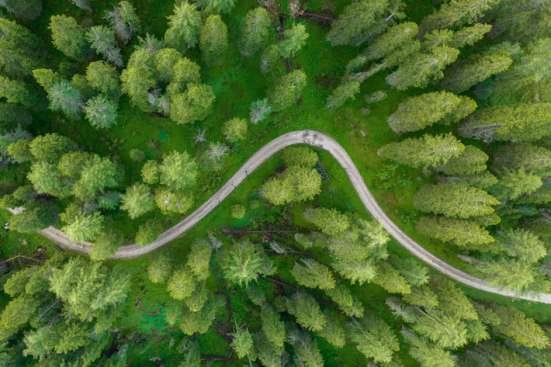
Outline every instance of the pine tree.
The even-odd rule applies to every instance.
[[[16,18],[24,20],[34,20],[40,16],[42,12],[42,0],[4,0],[0,5],[0,6],[5,7],[8,12],[12,14]]]
[[[489,342],[481,343],[471,348],[467,349],[460,362],[466,365],[474,363],[481,366],[490,365],[509,367],[529,367],[530,365],[525,359],[511,350],[495,342],[491,341]]]
[[[309,36],[304,25],[302,24],[295,24],[290,28],[286,29],[283,33],[283,39],[277,43],[276,47],[277,47],[279,54],[282,58],[290,58],[295,56],[304,46]]]
[[[380,286],[390,293],[407,294],[411,293],[411,287],[407,280],[390,264],[385,262],[383,262],[377,266],[377,272],[372,282]]]
[[[446,46],[441,46],[432,48],[430,53],[418,52],[414,54],[406,61],[401,63],[397,70],[386,77],[386,82],[392,87],[398,90],[405,90],[412,87],[421,88],[426,87],[429,83],[444,78],[443,70],[449,65],[453,63],[457,60],[459,53],[457,49]]]
[[[79,90],[65,80],[54,83],[48,91],[49,107],[52,110],[61,112],[69,118],[76,120],[80,119],[82,111],[84,105],[82,96]]]
[[[211,87],[205,84],[189,84],[185,92],[181,94],[173,95],[170,100],[170,118],[178,124],[186,124],[198,121],[204,120],[210,113],[215,100],[215,96]]]
[[[264,198],[274,205],[282,205],[294,202],[298,202],[310,200],[319,194],[321,190],[321,177],[317,170],[313,168],[308,168],[300,166],[291,166],[278,176],[271,179],[262,186],[261,191]]]
[[[263,48],[267,43],[270,36],[271,21],[267,10],[263,7],[258,7],[249,11],[246,16],[241,30],[240,51],[243,56],[247,57],[251,57]]]
[[[337,283],[335,287],[331,289],[325,289],[324,292],[332,301],[336,303],[339,309],[345,314],[350,317],[361,318],[364,313],[364,309],[362,303],[358,299],[354,297],[349,289],[345,285],[341,283]]]
[[[517,228],[515,229],[508,229],[498,232],[496,239],[497,250],[506,254],[509,256],[517,258],[523,262],[530,263],[535,263],[545,257],[547,252],[544,242],[536,235],[532,232],[522,228]]]
[[[295,356],[295,360],[297,364],[302,366],[309,367],[324,367],[324,361],[318,346],[312,337],[306,333],[302,332],[297,332],[290,336],[291,342],[294,346]]]
[[[387,7],[388,2],[384,0],[378,0],[372,1],[360,0],[362,1],[354,2],[344,8],[343,12],[339,16],[332,24],[329,32],[326,39],[334,46],[345,45],[356,45],[362,43],[366,33],[370,30],[383,15]]]
[[[234,118],[224,123],[223,130],[224,137],[230,142],[234,143],[245,139],[247,134],[247,120],[240,118]]]
[[[167,93],[171,96],[181,93],[185,91],[189,84],[196,84],[200,82],[200,67],[196,63],[185,57],[181,57],[175,64],[171,73],[171,79],[169,84],[167,87]]]
[[[72,191],[74,196],[83,201],[92,199],[109,188],[114,188],[118,186],[120,181],[120,174],[119,167],[107,158],[101,158],[98,156],[94,155],[92,159],[88,160],[82,168],[80,177],[73,187]]]
[[[136,183],[128,188],[125,193],[122,197],[122,202],[121,209],[127,211],[130,218],[133,219],[137,218],[154,209],[155,205],[154,199],[150,189],[147,185]]]
[[[430,15],[424,18],[421,24],[421,30],[423,34],[427,33],[435,29],[453,28],[463,26],[477,21],[487,12],[499,4],[500,0],[453,0],[444,4],[436,11]]]
[[[98,211],[91,214],[79,214],[73,221],[62,228],[63,232],[72,240],[77,242],[92,241],[96,239],[102,232],[104,228],[104,218]]]
[[[174,151],[165,155],[159,167],[159,177],[160,183],[174,190],[185,190],[194,186],[196,182],[198,174],[198,167],[196,161],[186,152],[178,152]]]
[[[450,242],[461,247],[471,247],[476,248],[482,245],[487,245],[495,241],[490,233],[479,224],[473,221],[440,217],[422,217],[416,224],[416,229],[421,233],[429,237],[446,242]]]
[[[180,329],[187,335],[201,334],[206,333],[211,326],[215,319],[217,311],[219,307],[219,302],[216,300],[209,300],[201,310],[197,312],[193,312],[186,308],[182,314],[182,319],[180,325]]]
[[[515,200],[525,195],[533,193],[543,186],[543,182],[541,177],[534,174],[528,173],[522,169],[517,170],[506,170],[500,175],[499,180],[495,188],[493,189],[498,197],[505,201],[508,200]]]
[[[37,98],[31,91],[30,86],[26,83],[22,81],[8,78],[0,75],[0,98],[4,98],[8,103],[13,104],[18,104],[22,105],[26,107],[33,107],[37,102]]]
[[[483,150],[471,145],[466,145],[465,149],[461,155],[455,158],[450,159],[446,164],[436,168],[439,171],[449,176],[457,175],[461,176],[466,175],[473,175],[486,170],[486,164],[489,158],[489,157]]]
[[[416,335],[410,330],[403,328],[401,332],[404,337],[407,341],[410,347],[409,354],[419,363],[421,367],[456,367],[456,359],[450,352],[431,343]]]
[[[375,60],[384,58],[402,46],[407,43],[413,42],[414,37],[418,34],[418,27],[416,23],[412,22],[403,22],[391,27],[384,33],[378,37],[370,44],[365,52],[366,60]]]
[[[96,239],[92,247],[90,254],[90,258],[95,261],[101,261],[105,260],[114,255],[119,247],[124,244],[125,240],[124,235],[120,231],[116,230],[107,230],[99,235]]]
[[[332,91],[331,95],[327,98],[326,107],[331,110],[335,110],[343,105],[350,99],[355,99],[356,95],[360,92],[360,82],[356,80],[351,80],[342,83],[336,88]]]
[[[86,35],[92,49],[111,63],[119,67],[123,66],[121,51],[116,43],[114,31],[108,27],[99,25],[101,26],[95,26],[89,29]]]
[[[175,5],[174,10],[172,15],[168,17],[168,27],[164,36],[164,40],[167,45],[182,52],[186,51],[188,48],[192,48],[197,44],[202,21],[200,13],[197,9],[195,4],[191,4],[187,0]]]
[[[158,239],[159,235],[163,232],[163,222],[153,219],[147,221],[143,224],[139,226],[135,236],[135,240],[136,244],[141,245],[146,245]]]
[[[87,66],[86,73],[86,79],[90,86],[101,93],[115,100],[120,96],[121,90],[118,73],[114,67],[102,61],[94,61]]]
[[[171,297],[177,300],[183,300],[191,296],[196,288],[197,284],[197,280],[193,276],[188,270],[184,268],[184,269],[175,270],[170,277],[167,282],[167,289]]]
[[[440,84],[443,89],[449,90],[455,93],[462,93],[470,89],[477,84],[486,80],[497,74],[506,71],[511,65],[513,61],[509,55],[501,52],[488,52],[481,54],[476,54],[453,65],[447,69],[444,78]]]
[[[327,289],[331,289],[335,287],[335,280],[332,273],[328,267],[311,259],[303,259],[301,263],[296,262],[291,270],[291,274],[299,285],[309,288],[318,288],[323,290]]]
[[[500,204],[499,200],[480,189],[459,183],[456,184],[450,183],[448,184],[425,185],[416,193],[413,199],[413,204],[417,210],[428,213],[444,215],[449,217],[466,218],[488,215],[492,214],[496,210],[492,207]]]
[[[540,349],[547,348],[549,345],[549,339],[543,330],[533,319],[528,317],[520,311],[512,307],[506,307],[497,305],[493,305],[493,310],[499,319],[499,323],[490,326],[498,333],[512,339],[515,343],[529,348]]]
[[[222,58],[228,47],[228,31],[225,24],[219,15],[210,15],[205,21],[200,33],[199,44],[203,58],[207,64],[220,64]]]
[[[431,92],[408,98],[399,105],[397,110],[389,116],[388,121],[390,127],[397,133],[410,132],[420,130],[439,122],[450,124],[458,121],[473,113],[477,106],[475,101],[467,97],[461,97],[449,92],[442,91],[440,92]]]
[[[122,89],[129,97],[132,105],[145,112],[152,112],[156,109],[150,104],[149,95],[149,91],[155,88],[157,82],[153,62],[153,55],[146,49],[138,49],[131,54],[126,70],[122,70],[121,77]]]
[[[160,255],[151,261],[147,269],[148,278],[152,282],[158,284],[158,283],[162,284],[166,282],[171,274],[172,269],[172,265],[171,261],[169,257],[165,255]]]
[[[52,42],[56,48],[68,57],[78,60],[83,60],[89,55],[89,46],[86,37],[86,30],[81,26],[77,22],[73,17],[62,15],[51,16],[49,26],[52,33]]]
[[[396,143],[389,143],[378,150],[378,155],[386,159],[392,160],[401,164],[417,168],[427,168],[440,166],[446,163],[451,159],[460,156],[465,149],[464,145],[456,138],[452,134],[442,135],[430,135],[426,134],[419,138],[409,138]]]
[[[462,28],[455,32],[450,42],[450,46],[456,48],[462,48],[466,46],[472,46],[483,38],[486,34],[492,30],[492,25],[489,24],[479,23],[474,24],[474,25]]]
[[[376,362],[381,363],[391,363],[394,353],[399,352],[399,343],[397,337],[388,325],[381,319],[375,316],[366,316],[360,320],[353,320],[349,325],[351,342],[355,344],[357,349],[368,359],[372,359]]]
[[[254,348],[252,336],[248,329],[237,326],[232,336],[232,341],[231,346],[234,351],[239,359],[254,356]]]
[[[30,144],[30,151],[36,161],[45,161],[53,163],[57,161],[66,153],[76,149],[76,144],[67,137],[54,133],[49,133],[44,135],[38,136],[33,139]]]
[[[160,188],[155,191],[155,201],[157,206],[163,213],[168,214],[183,214],[187,212],[192,206],[194,201],[192,194],[188,192],[176,191],[164,188]]]
[[[315,331],[320,331],[325,327],[326,321],[325,316],[322,312],[316,300],[309,294],[302,292],[298,292],[286,300],[286,307],[288,312],[295,317],[299,325],[306,330]]]
[[[222,266],[223,274],[227,281],[238,286],[248,286],[251,282],[255,282],[263,274],[271,273],[272,264],[258,244],[256,245],[247,240],[236,243],[223,254],[222,261]]]
[[[267,341],[275,347],[279,349],[283,348],[286,337],[286,332],[285,325],[281,319],[279,314],[270,306],[266,304],[262,306],[260,315],[261,319],[261,325],[262,331]]]
[[[526,142],[536,141],[551,135],[551,104],[547,103],[535,103],[531,104],[521,104],[510,106],[489,107],[478,111],[469,117],[458,131],[462,137],[480,139],[486,141],[503,141]]]
[[[119,4],[110,11],[108,11],[105,17],[114,31],[119,41],[121,41],[124,45],[128,43],[135,33],[139,32],[141,28],[141,23],[136,13],[134,6],[129,1],[120,1]]]
[[[526,289],[534,283],[536,275],[531,264],[528,264],[523,261],[503,258],[499,258],[481,262],[477,265],[477,269],[487,281],[498,286],[510,289],[521,291]]]
[[[295,70],[280,78],[276,83],[275,87],[271,91],[268,97],[272,109],[277,112],[284,110],[296,104],[300,98],[307,83],[307,78],[305,73],[300,70]]]
[[[307,221],[313,224],[317,227],[324,233],[330,235],[336,235],[345,231],[349,228],[350,224],[348,217],[335,209],[319,208],[310,208],[304,211],[304,216]]]
[[[208,13],[230,13],[235,5],[235,0],[199,0],[198,2],[201,7]]]
[[[346,333],[345,328],[342,321],[337,312],[333,311],[332,312],[326,311],[324,314],[326,321],[324,328],[320,331],[316,333],[328,342],[328,343],[337,348],[343,348],[346,343]]]
[[[498,148],[493,157],[493,166],[498,170],[507,169],[518,170],[522,169],[528,172],[543,176],[547,176],[551,175],[551,150],[537,145],[524,143],[522,144],[508,144]]]
[[[203,281],[209,277],[210,271],[210,262],[212,251],[207,241],[195,241],[192,245],[186,264],[186,265],[192,272],[196,279]]]
[[[103,95],[99,95],[96,97],[89,99],[84,107],[84,111],[86,118],[93,127],[100,129],[110,128],[116,125],[118,115],[117,108],[117,104]]]
[[[0,70],[6,77],[15,78],[31,75],[34,69],[40,68],[44,63],[44,53],[43,48],[37,36],[33,34],[30,30],[8,19],[0,19],[0,31],[2,35],[0,39],[0,46],[4,51],[0,56]]]

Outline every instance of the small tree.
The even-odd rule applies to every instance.
[[[161,221],[153,219],[147,221],[139,227],[135,237],[136,244],[141,245],[146,245],[156,240],[163,231],[163,225]]]
[[[167,283],[167,289],[171,297],[177,300],[183,300],[191,296],[197,285],[197,283],[193,276],[185,269],[181,269],[173,272]]]
[[[190,188],[195,184],[198,174],[198,167],[196,161],[186,152],[181,153],[175,151],[165,155],[159,167],[159,171],[160,183],[169,187],[175,190],[184,190]]]
[[[173,191],[163,188],[156,190],[155,195],[155,201],[158,207],[163,213],[170,214],[172,213],[177,214],[181,214],[185,213],[192,207],[193,203],[193,195],[183,192]]]
[[[190,84],[187,89],[183,94],[175,94],[171,99],[170,118],[178,124],[185,124],[203,120],[210,114],[213,104],[215,100],[215,96],[211,87],[204,84]]]
[[[128,212],[129,217],[133,219],[137,218],[154,209],[155,203],[151,191],[147,185],[137,183],[128,188],[122,198],[122,204],[121,208]]]
[[[283,33],[283,39],[277,43],[277,48],[279,53],[281,57],[286,58],[290,58],[295,56],[304,46],[309,36],[304,25],[300,24],[295,24],[290,28],[286,29]]]
[[[110,11],[108,11],[105,18],[107,19],[112,29],[114,30],[117,37],[123,44],[127,44],[135,33],[139,32],[141,28],[141,23],[136,13],[134,6],[129,1],[120,1],[118,5]]]
[[[201,7],[208,13],[230,13],[235,5],[236,0],[199,0],[198,2]]]
[[[98,54],[103,56],[106,60],[119,67],[123,67],[123,62],[121,52],[116,43],[114,31],[110,28],[105,26],[99,25],[100,26],[95,26],[89,29],[87,33],[87,38],[90,43],[92,49],[96,51]]]
[[[172,265],[171,261],[169,257],[165,255],[161,255],[152,260],[147,269],[148,277],[150,281],[154,283],[159,284],[165,283],[168,279],[171,273]]]
[[[223,55],[226,51],[228,47],[228,31],[226,26],[222,19],[219,15],[210,15],[206,20],[200,32],[199,43],[203,58],[207,64],[219,64]]]
[[[230,142],[234,143],[245,139],[247,134],[247,121],[243,119],[239,118],[234,118],[224,123],[223,129],[223,133],[226,139]]]
[[[297,103],[302,94],[303,91],[306,86],[307,82],[306,74],[300,70],[295,70],[284,76],[276,83],[276,85],[269,95],[270,104],[274,111],[281,111],[288,108]]]
[[[333,275],[330,269],[326,266],[311,259],[304,259],[301,264],[296,261],[291,271],[291,274],[299,285],[309,288],[318,288],[324,290],[334,288],[336,283]]]
[[[246,286],[257,280],[260,275],[271,272],[271,263],[259,246],[252,243],[249,241],[245,240],[236,243],[223,254],[222,263],[223,274],[228,282],[241,286]]]
[[[76,144],[67,137],[54,133],[50,133],[44,135],[38,136],[32,140],[29,147],[31,152],[35,160],[39,161],[56,162],[66,153],[76,149]]]
[[[483,245],[491,244],[494,240],[490,233],[479,224],[473,221],[440,217],[423,217],[416,223],[416,229],[421,233],[429,237],[446,242],[450,242],[458,246],[463,247],[479,248]]]
[[[114,67],[102,61],[94,61],[87,66],[86,73],[86,79],[90,86],[101,93],[115,99],[119,97],[120,93],[120,88],[119,75]]]
[[[272,108],[269,103],[267,99],[263,99],[252,102],[250,108],[250,120],[254,125],[266,119],[272,112]]]
[[[241,30],[240,51],[243,56],[248,57],[253,56],[267,44],[270,34],[271,22],[268,11],[263,7],[258,7],[249,11],[246,16]]]
[[[437,168],[437,170],[447,175],[472,175],[486,170],[486,164],[489,158],[489,157],[483,150],[468,144],[462,154],[455,158],[450,159],[447,163]]]
[[[193,48],[197,43],[202,22],[200,13],[197,9],[195,4],[190,4],[187,0],[176,4],[172,15],[168,16],[168,27],[164,36],[165,43],[169,46],[183,52],[189,48]]]
[[[295,317],[300,326],[307,330],[314,331],[320,331],[325,327],[326,321],[325,316],[322,312],[315,298],[308,294],[303,292],[297,292],[292,297],[287,299],[286,306],[288,312]]]
[[[84,108],[86,118],[92,126],[98,129],[105,129],[113,127],[117,124],[117,104],[103,95],[100,95],[88,100]]]
[[[63,15],[57,15],[50,18],[50,29],[52,33],[52,42],[57,49],[69,57],[78,60],[82,60],[86,58],[89,53],[89,47],[87,42],[85,29],[77,23],[75,19],[71,17]]]
[[[350,99],[354,99],[360,91],[360,82],[355,80],[350,80],[340,84],[338,87],[333,90],[331,94],[327,99],[326,107],[331,110],[335,110],[343,105]]]
[[[83,107],[83,99],[81,93],[67,81],[63,80],[64,81],[57,82],[49,89],[48,93],[49,105],[50,109],[64,113],[69,118],[77,120],[81,115]]]
[[[91,214],[80,214],[75,217],[73,221],[62,228],[62,229],[70,239],[77,242],[92,241],[96,239],[102,232],[104,228],[104,217],[98,211]]]

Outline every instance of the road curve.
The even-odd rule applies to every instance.
[[[520,293],[494,286],[478,278],[472,276],[446,263],[426,250],[403,232],[383,211],[367,187],[360,173],[345,149],[334,139],[320,132],[309,130],[299,130],[281,135],[265,145],[259,150],[213,195],[201,206],[177,224],[163,233],[154,241],[144,246],[134,244],[123,246],[113,255],[111,259],[129,259],[138,257],[155,250],[182,235],[212,211],[252,172],[275,154],[288,146],[299,144],[305,144],[325,150],[333,156],[345,171],[365,207],[404,248],[431,267],[465,285],[475,289],[511,298],[528,300],[542,303],[551,304],[551,294],[537,293]],[[63,232],[53,227],[49,227],[40,231],[43,236],[55,242],[62,248],[83,253],[90,253],[91,243],[76,243],[68,238]]]

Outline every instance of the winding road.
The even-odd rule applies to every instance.
[[[257,168],[279,151],[289,146],[299,144],[305,144],[325,150],[333,156],[345,171],[365,207],[403,247],[431,267],[465,285],[475,289],[515,299],[521,299],[543,303],[551,304],[551,294],[539,293],[520,293],[494,286],[478,278],[472,276],[450,265],[433,255],[404,233],[383,211],[367,187],[360,173],[345,149],[334,139],[320,132],[309,130],[300,130],[281,135],[265,145],[259,150],[213,195],[201,206],[177,224],[163,233],[154,241],[144,246],[134,244],[123,246],[113,255],[111,259],[129,259],[138,257],[155,250],[182,235],[212,211],[242,182]],[[39,232],[45,237],[55,242],[62,248],[83,253],[90,253],[91,243],[76,243],[68,238],[63,232],[53,227],[49,227]],[[12,213],[16,213],[18,209],[11,209]]]

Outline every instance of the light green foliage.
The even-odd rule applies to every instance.
[[[21,163],[29,161],[32,159],[32,156],[29,149],[29,139],[21,139],[9,145],[7,149],[7,152],[11,159],[18,163]]]
[[[308,38],[308,34],[306,28],[303,24],[296,24],[291,27],[287,29],[283,32],[283,39],[277,43],[277,46],[280,56],[284,58],[290,58],[295,56],[304,46]]]
[[[34,190],[38,193],[51,195],[60,198],[64,198],[70,195],[70,193],[60,173],[57,169],[56,166],[50,163],[42,161],[32,164],[31,168],[27,176],[27,178],[33,186]]]
[[[332,92],[328,98],[326,103],[326,107],[331,110],[335,110],[343,105],[350,99],[354,99],[360,91],[360,82],[356,80],[350,80],[342,83],[336,88]]]
[[[113,127],[117,124],[118,113],[117,109],[118,107],[116,103],[101,94],[88,100],[84,108],[86,118],[94,128],[105,129]]]
[[[449,124],[454,123],[464,118],[473,112],[477,106],[475,101],[467,97],[461,97],[449,92],[441,91],[439,92],[431,92],[408,98],[400,103],[397,110],[388,117],[388,122],[393,131],[400,133],[418,131],[437,123],[445,123]]]
[[[261,325],[262,331],[264,335],[268,342],[278,349],[283,348],[284,343],[286,339],[286,332],[285,325],[281,319],[278,313],[271,306],[267,305],[263,305],[261,309]]]
[[[288,312],[295,317],[299,325],[306,330],[315,331],[321,331],[325,326],[326,322],[325,315],[322,313],[318,303],[311,295],[303,292],[293,294],[294,295],[286,300],[286,307]]]
[[[234,118],[224,123],[223,130],[224,137],[230,142],[234,143],[245,139],[247,134],[247,120],[240,118]]]
[[[423,33],[427,33],[435,29],[440,29],[458,27],[466,25],[474,22],[481,18],[485,13],[495,7],[501,0],[452,0],[452,1],[445,3],[436,11],[430,15],[424,18],[421,24],[421,29]]]
[[[91,241],[97,238],[102,232],[104,228],[104,218],[99,212],[95,212],[91,214],[83,214],[77,215],[71,223],[69,223],[62,228],[63,232],[72,240],[78,242]]]
[[[166,282],[171,274],[172,268],[172,263],[169,257],[165,255],[159,255],[151,261],[147,269],[148,277],[151,282],[158,284],[162,284]]]
[[[549,339],[541,327],[533,319],[528,317],[523,313],[515,308],[494,305],[494,310],[500,322],[496,325],[491,325],[495,331],[511,339],[518,344],[529,348],[542,349],[549,346]]]
[[[509,55],[499,52],[490,52],[483,54],[476,54],[451,66],[446,72],[444,78],[440,84],[443,88],[457,93],[461,93],[466,91],[477,84],[495,75],[507,70],[511,65],[513,61]]]
[[[503,141],[526,142],[536,141],[551,135],[551,103],[533,103],[531,104],[521,104],[509,106],[505,106],[491,107],[479,110],[468,118],[458,131],[462,137],[480,139],[486,141]]]
[[[506,254],[509,256],[517,258],[522,261],[528,263],[535,263],[545,257],[547,253],[546,247],[543,241],[536,235],[532,232],[521,228],[515,229],[507,229],[498,233],[496,237],[496,242],[497,250]]]
[[[55,47],[64,54],[69,57],[78,60],[82,60],[89,54],[89,46],[86,37],[86,31],[74,18],[64,15],[56,15],[51,17],[49,27],[52,33],[52,42]]]
[[[235,219],[242,219],[246,214],[246,208],[245,206],[240,204],[236,204],[231,207],[231,217]]]
[[[141,23],[136,13],[134,6],[129,1],[120,1],[119,4],[110,11],[108,11],[105,17],[114,31],[117,37],[123,44],[127,44],[135,33],[139,32],[141,28]]]
[[[375,60],[384,58],[406,43],[413,42],[414,37],[418,34],[418,27],[416,23],[412,22],[403,22],[391,27],[384,33],[378,37],[370,44],[365,52],[365,55],[368,60]]]
[[[34,69],[44,66],[44,55],[42,47],[42,41],[28,29],[12,20],[3,17],[0,20],[0,32],[3,36],[0,40],[0,48],[4,51],[0,56],[0,70],[2,74],[9,77],[18,78],[22,76],[30,76]],[[22,3],[17,0],[7,0],[11,2]]]
[[[55,223],[55,218],[54,213],[48,205],[34,205],[32,206],[28,206],[24,212],[18,215],[11,217],[9,221],[9,229],[21,233],[34,233]]]
[[[249,11],[246,16],[241,30],[240,51],[243,56],[247,57],[251,57],[264,47],[267,43],[270,35],[271,22],[268,11],[263,7],[258,7]]]
[[[454,33],[450,46],[457,48],[461,48],[467,46],[472,46],[483,38],[487,33],[491,31],[493,25],[481,23],[476,23],[474,25],[462,28]]]
[[[214,321],[215,319],[217,310],[219,305],[217,301],[209,300],[201,310],[197,312],[193,312],[187,309],[185,309],[182,315],[182,319],[180,325],[180,329],[187,335],[201,334],[206,333]]]
[[[351,341],[355,344],[357,349],[367,358],[380,363],[387,363],[392,362],[393,354],[399,351],[399,343],[397,337],[387,324],[380,318],[373,316],[367,316],[362,319],[353,321],[349,324]]]
[[[274,111],[281,111],[290,107],[297,103],[307,83],[307,78],[305,73],[300,70],[295,70],[280,78],[270,92],[268,98],[271,106]]]
[[[483,150],[471,145],[466,145],[462,154],[455,158],[450,159],[446,164],[436,168],[439,171],[447,175],[453,176],[454,175],[471,175],[479,173],[486,170],[486,164],[489,158],[489,157]]]
[[[528,172],[543,176],[551,176],[551,150],[537,145],[522,143],[520,144],[508,144],[498,148],[493,157],[493,164],[495,168],[499,170],[507,168],[515,170],[523,169]]]
[[[86,79],[89,85],[101,93],[115,99],[120,95],[120,87],[119,76],[116,69],[103,61],[94,61],[89,64],[86,70]],[[45,87],[46,90],[49,89]]]
[[[154,111],[154,107],[149,103],[149,90],[156,88],[156,77],[153,64],[153,55],[146,49],[138,49],[131,54],[126,70],[125,68],[121,74],[122,91],[128,95],[133,106],[137,107],[144,112],[150,112]]]
[[[311,259],[303,259],[301,263],[296,262],[291,270],[291,274],[299,285],[309,288],[318,288],[323,290],[327,289],[331,289],[335,287],[335,280],[330,268]]]
[[[153,196],[150,189],[147,185],[136,183],[128,188],[125,193],[122,197],[122,203],[121,208],[127,212],[130,218],[135,219],[154,209],[155,203]]]
[[[410,347],[409,354],[419,363],[421,367],[453,367],[457,366],[455,357],[448,351],[416,335],[408,329],[402,329],[402,334],[407,341]]]
[[[398,90],[405,90],[412,87],[421,88],[426,87],[430,82],[444,78],[443,70],[449,65],[453,63],[457,60],[459,53],[457,49],[446,46],[439,46],[431,49],[429,53],[419,52],[413,54],[409,59],[404,61],[398,68],[398,69],[386,77],[386,83]]]
[[[197,180],[198,168],[196,161],[186,152],[179,152],[173,151],[164,157],[159,167],[160,183],[167,186],[172,189],[177,190],[184,190],[193,186]]]
[[[3,342],[14,334],[28,322],[35,312],[39,304],[37,301],[30,297],[20,296],[12,300],[4,307],[0,316],[0,338]]]
[[[186,265],[191,271],[195,277],[197,279],[202,281],[207,279],[210,273],[210,262],[212,251],[207,241],[195,241],[192,245],[186,264]]]
[[[165,43],[170,47],[183,52],[189,48],[193,48],[197,43],[202,21],[200,12],[197,9],[195,4],[191,4],[187,0],[176,4],[172,15],[168,17],[168,27],[165,33],[164,38]]]
[[[450,242],[461,247],[477,247],[481,245],[486,245],[495,241],[490,233],[479,224],[474,221],[465,220],[440,217],[422,217],[416,224],[416,229],[421,233],[427,236],[446,242]]]
[[[1,6],[5,7],[6,10],[10,13],[16,18],[23,20],[33,20],[39,17],[42,11],[42,0],[7,0],[2,2]]]
[[[287,166],[294,166],[296,165],[306,167],[315,167],[318,162],[319,158],[316,152],[312,149],[306,146],[293,146],[286,148],[283,152],[283,160]]]
[[[63,80],[62,81],[54,83],[48,91],[49,108],[54,111],[61,112],[71,119],[78,120],[81,115],[82,109],[84,105],[82,96],[79,90],[67,81]]]
[[[98,235],[92,247],[90,254],[90,258],[95,261],[102,261],[107,259],[116,253],[117,249],[124,244],[125,240],[124,235],[120,231],[116,230],[107,230]]]
[[[274,205],[282,205],[294,202],[298,202],[310,200],[319,194],[321,190],[321,177],[316,169],[299,166],[290,166],[281,174],[268,180],[261,188],[262,194],[264,198]]]
[[[361,43],[364,39],[365,35],[376,23],[383,15],[388,3],[386,0],[363,0],[354,2],[344,8],[343,12],[339,16],[332,24],[329,32],[326,39],[334,46],[343,45],[355,45]]]
[[[419,138],[408,138],[401,141],[387,144],[378,150],[378,155],[386,159],[394,161],[398,163],[416,168],[427,168],[440,166],[446,163],[451,159],[460,156],[466,147],[455,137],[451,134],[443,135],[430,135],[426,134]]]
[[[167,91],[169,95],[176,95],[185,91],[189,83],[200,83],[200,66],[186,57],[181,57],[176,63],[173,68],[172,73],[172,79],[167,87]]]
[[[36,103],[36,98],[31,91],[30,87],[25,82],[18,80],[8,78],[0,75],[0,97],[4,98],[8,103],[15,104],[20,104],[26,107],[31,107]]]
[[[215,100],[215,96],[211,87],[204,84],[189,84],[185,92],[181,94],[176,94],[171,97],[170,118],[178,124],[186,124],[198,121],[204,120],[210,113]]]
[[[339,309],[345,314],[350,317],[361,318],[364,313],[364,309],[362,303],[358,299],[353,296],[351,291],[345,286],[347,285],[337,283],[335,287],[331,289],[325,289],[324,292],[332,301],[336,303]]]
[[[270,343],[266,339],[262,334],[257,334],[255,338],[255,345],[259,360],[264,366],[269,367],[283,367],[281,360],[283,355],[284,349],[275,347]]]
[[[541,177],[537,175],[529,173],[522,169],[517,170],[506,170],[500,175],[499,180],[494,190],[495,190],[497,196],[505,200],[515,200],[521,197],[521,196],[533,193],[543,186],[543,182]]]
[[[337,348],[341,348],[345,346],[346,342],[346,336],[347,334],[345,329],[343,323],[339,317],[336,312],[325,312],[324,315],[325,315],[326,323],[323,329],[316,333],[320,336],[333,346]]]
[[[155,190],[155,201],[157,206],[163,213],[168,214],[182,214],[188,211],[192,207],[193,203],[193,195],[186,192],[177,191],[173,191],[165,188]]]
[[[439,214],[451,217],[462,218],[462,219],[493,214],[495,210],[493,207],[499,204],[499,200],[480,189],[461,183],[450,183],[446,184],[425,185],[416,193],[413,199],[413,204],[416,209],[426,213]]]
[[[57,73],[50,69],[44,68],[41,68],[32,70],[32,74],[35,80],[46,92],[57,82],[62,81],[61,77]]]
[[[141,173],[142,179],[144,183],[152,185],[159,183],[159,166],[158,162],[151,160],[149,160],[143,165]]]
[[[166,83],[172,81],[174,74],[174,68],[177,62],[182,59],[182,54],[175,49],[171,48],[163,48],[157,52],[154,56],[154,61],[156,70],[158,74],[158,77],[161,81]]]
[[[261,245],[254,244],[247,240],[243,240],[227,248],[223,254],[221,263],[224,277],[229,282],[241,286],[247,286],[258,279],[261,274],[271,274],[273,265],[262,249]]]
[[[86,35],[92,49],[98,54],[102,56],[111,63],[119,67],[123,67],[123,62],[121,52],[116,42],[114,31],[110,28],[105,26],[99,25],[90,28]]]
[[[531,265],[523,261],[503,258],[499,258],[481,262],[477,265],[477,269],[487,281],[498,286],[519,291],[526,290],[536,279],[536,275]]]
[[[236,0],[199,0],[198,3],[207,13],[230,13],[234,6],[235,6]]]
[[[391,264],[383,262],[378,266],[376,274],[372,282],[380,286],[390,293],[405,294],[411,293],[411,288],[408,282]]]
[[[490,365],[506,367],[529,367],[530,365],[526,360],[512,350],[502,345],[492,341],[488,342],[482,343],[471,348],[467,349],[463,356],[461,361],[462,365],[475,364],[485,366]]]
[[[319,208],[310,208],[304,211],[304,215],[305,219],[316,226],[324,233],[331,236],[336,235],[345,231],[349,228],[350,225],[349,218],[335,209]]]
[[[234,351],[239,359],[240,359],[254,355],[254,348],[252,336],[248,329],[237,327],[232,335],[232,339],[231,346]]]
[[[301,332],[297,332],[290,336],[291,341],[294,345],[295,356],[295,360],[297,364],[302,366],[309,367],[321,367],[325,366],[323,357],[317,344],[313,338],[309,334]]]
[[[180,270],[175,270],[167,282],[167,289],[171,297],[177,300],[183,300],[191,296],[197,285],[197,281],[190,272],[186,269],[178,269]]]
[[[118,186],[120,179],[120,174],[119,169],[113,162],[106,158],[102,158],[94,154],[92,158],[86,161],[83,167],[79,178],[74,185],[72,191],[74,196],[82,200],[88,200],[94,197],[108,188],[114,188]]]
[[[147,221],[139,227],[136,233],[135,240],[136,244],[141,245],[146,245],[156,240],[163,231],[163,225],[160,221],[153,219]]]
[[[68,262],[61,266],[51,270],[49,277],[50,291],[63,301],[68,312],[83,321],[89,321],[95,318],[121,304],[126,300],[130,284],[130,277],[122,272],[115,270],[111,271],[106,266],[99,263],[92,263],[81,258],[77,257],[73,257]]]
[[[227,27],[219,15],[210,15],[205,21],[200,33],[199,42],[199,46],[202,53],[202,56],[206,63],[211,64],[221,64],[222,58],[228,47],[228,32]]]

